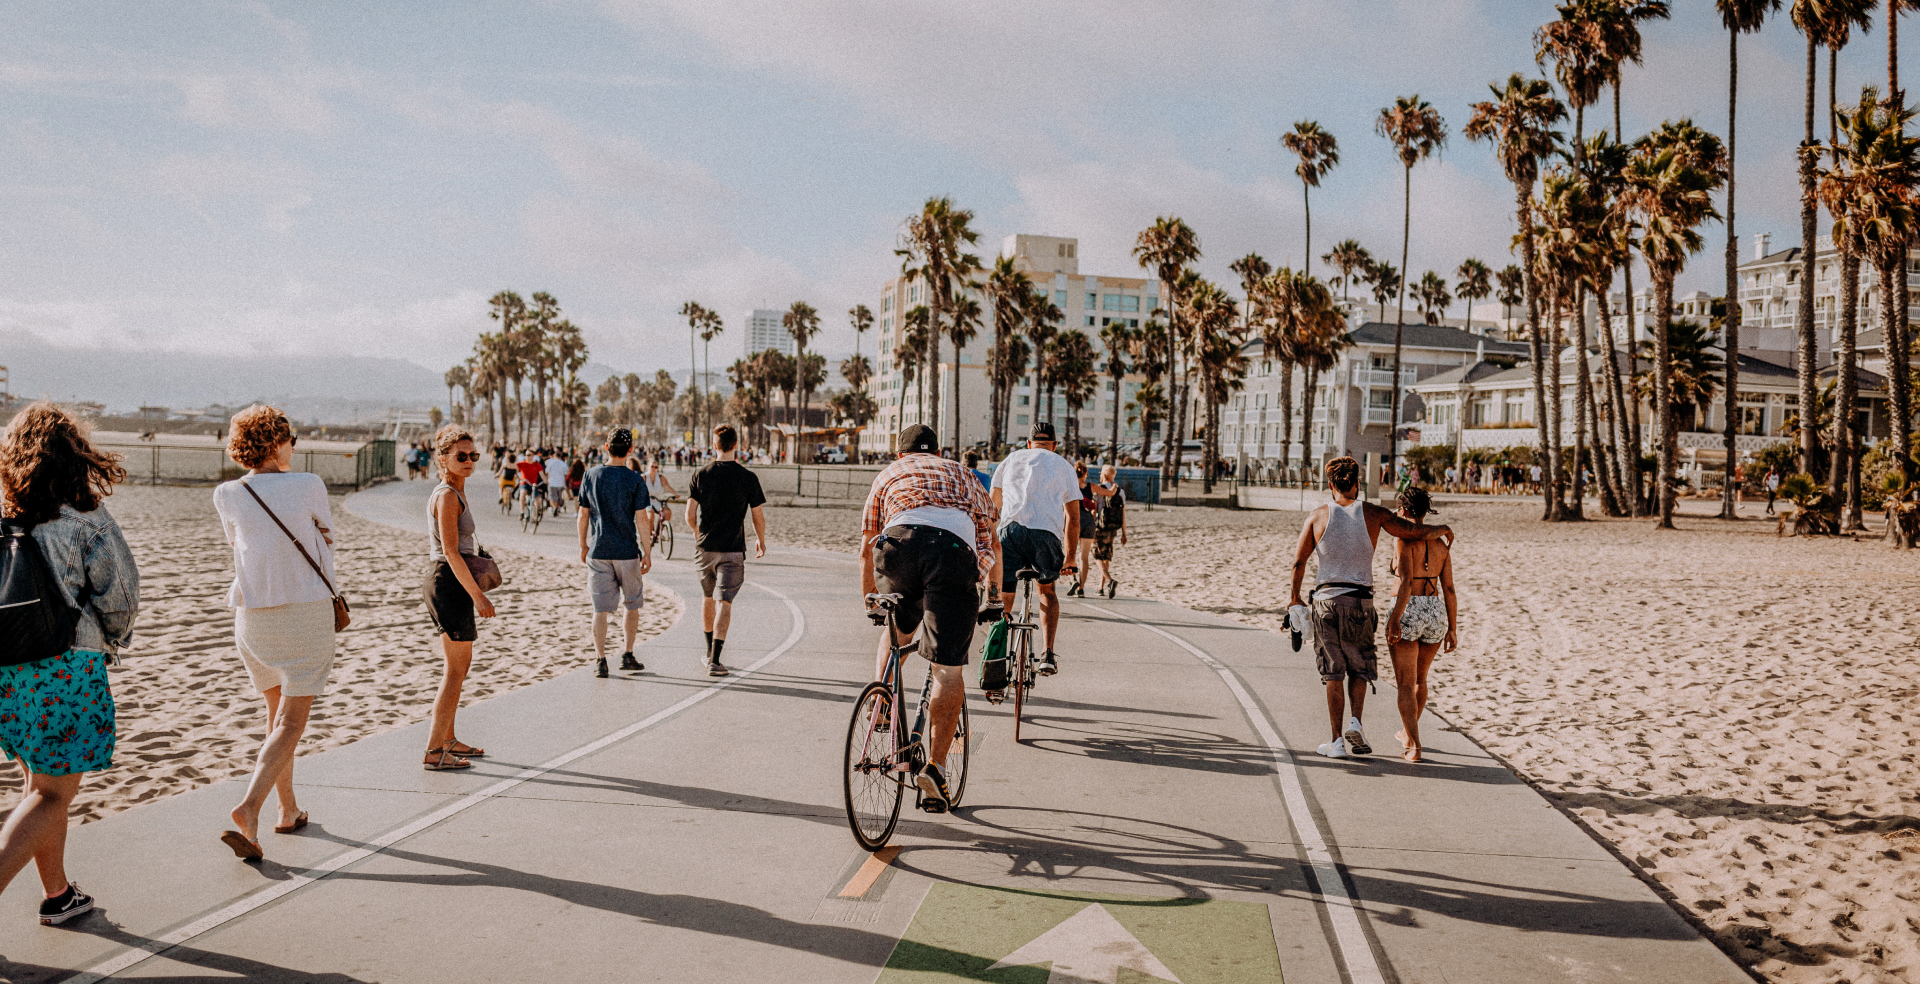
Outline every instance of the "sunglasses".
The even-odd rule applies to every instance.
[[[290,437],[289,444],[290,447],[297,447],[298,439],[297,435],[293,435],[295,436]]]
[[[455,462],[477,462],[481,460],[481,453],[477,452],[456,452],[451,456]]]

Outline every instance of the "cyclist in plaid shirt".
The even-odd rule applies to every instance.
[[[943,774],[935,763],[945,762],[964,700],[964,671],[979,607],[978,583],[983,575],[997,576],[999,560],[993,505],[973,474],[958,462],[938,457],[935,431],[922,423],[904,429],[895,442],[900,458],[877,476],[863,511],[863,542],[860,557],[863,596],[883,592],[901,595],[894,612],[902,644],[925,621],[920,652],[934,663],[927,764],[916,779],[930,812],[943,812],[950,800]],[[889,642],[882,636],[876,675],[884,672]]]

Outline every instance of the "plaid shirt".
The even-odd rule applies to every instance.
[[[973,547],[979,568],[983,574],[991,569],[994,549],[994,512],[991,500],[974,473],[959,462],[930,454],[913,454],[896,460],[876,477],[863,511],[863,532],[876,533],[884,530],[893,517],[912,509],[923,507],[940,507],[958,510],[972,517],[975,528]]]

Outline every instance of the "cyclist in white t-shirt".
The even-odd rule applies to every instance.
[[[1006,611],[1014,611],[1018,572],[1024,568],[1036,569],[1044,622],[1045,650],[1035,666],[1040,675],[1053,675],[1058,667],[1054,647],[1061,610],[1054,583],[1061,574],[1077,572],[1068,561],[1076,555],[1080,531],[1080,485],[1073,465],[1055,452],[1055,432],[1052,423],[1043,420],[1035,425],[1027,448],[1011,453],[993,472],[990,495],[999,517],[997,531],[1002,550],[1001,600]]]

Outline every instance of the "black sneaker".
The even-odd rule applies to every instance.
[[[709,676],[716,677],[723,677],[729,675],[730,671],[727,667],[717,660],[710,660],[707,665],[707,669]]]
[[[39,912],[39,920],[42,925],[58,925],[91,911],[94,906],[94,899],[78,890],[77,885],[70,883],[66,891],[60,896],[50,899],[43,899]]]
[[[604,679],[609,676],[609,669],[607,661],[603,656],[596,659],[595,677]]]
[[[644,664],[637,661],[632,652],[627,652],[622,654],[622,659],[620,667],[621,671],[639,671],[644,670]]]
[[[1051,676],[1057,673],[1058,669],[1056,653],[1047,650],[1037,661],[1036,670],[1040,676]]]
[[[922,794],[921,808],[928,813],[946,813],[951,802],[944,777],[937,766],[930,763],[921,769],[916,778],[916,782]]]

